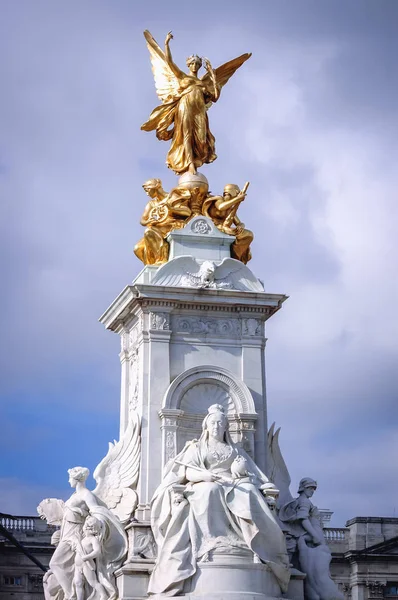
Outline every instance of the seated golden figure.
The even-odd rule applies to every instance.
[[[191,195],[188,190],[182,190],[177,188],[168,194],[163,190],[161,179],[150,179],[143,184],[144,190],[150,199],[145,208],[140,223],[146,227],[143,238],[137,243],[134,249],[134,254],[146,265],[151,264],[161,264],[168,261],[169,245],[165,238],[170,231],[183,227],[188,217],[191,217],[191,210],[188,205]]]
[[[241,261],[245,264],[251,259],[250,245],[254,237],[253,233],[249,230],[245,229],[245,225],[236,214],[241,202],[245,199],[247,189],[249,184],[247,183],[242,190],[235,184],[227,184],[224,188],[223,196],[210,196],[204,201],[202,211],[204,215],[212,219],[217,228],[227,234],[235,236],[235,241],[231,246],[231,257]]]

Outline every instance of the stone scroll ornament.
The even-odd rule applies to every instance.
[[[280,427],[275,433],[275,424],[273,424],[268,433],[268,471],[270,479],[278,488],[280,492],[276,508],[279,521],[286,538],[286,544],[291,564],[306,574],[304,585],[305,600],[343,600],[343,596],[330,576],[331,553],[324,537],[319,510],[310,500],[317,488],[317,483],[314,479],[307,477],[300,480],[298,491],[298,497],[294,499],[290,492],[291,479],[279,446],[279,439]]]
[[[124,527],[131,517],[138,503],[138,497],[135,489],[138,481],[140,458],[140,420],[137,412],[131,411],[129,423],[119,442],[110,443],[108,453],[95,469],[93,477],[98,484],[92,492],[85,486],[90,471],[84,467],[75,467],[68,470],[70,486],[76,490],[66,502],[52,498],[45,499],[38,506],[38,514],[50,524],[60,526],[60,530],[53,535],[52,542],[56,547],[43,580],[45,600],[117,600],[118,594],[114,579],[114,572],[122,563],[126,556],[128,547],[127,538]]]

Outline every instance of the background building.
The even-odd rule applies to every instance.
[[[355,517],[347,522],[345,528],[325,528],[324,532],[333,556],[331,571],[332,577],[339,585],[347,600],[379,600],[383,598],[398,599],[398,518],[384,517]]]
[[[37,565],[18,547],[6,537],[7,533],[11,534],[25,549],[46,568],[55,548],[50,544],[51,536],[56,528],[50,527],[38,517],[19,516],[15,517],[0,516],[0,600],[42,600],[44,596],[42,584],[43,570]]]

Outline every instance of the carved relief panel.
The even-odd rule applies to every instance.
[[[173,333],[191,334],[199,337],[202,335],[211,335],[223,337],[241,337],[241,320],[238,318],[224,318],[210,317],[188,316],[176,316],[173,320]]]
[[[150,312],[150,326],[151,330],[170,330],[170,318],[168,313],[164,312]]]

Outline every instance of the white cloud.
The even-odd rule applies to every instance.
[[[284,254],[281,274],[272,273],[268,281],[268,290],[288,292],[292,296],[268,328],[268,394],[271,419],[282,425],[282,441],[290,470],[296,481],[307,474],[323,480],[316,502],[335,510],[337,519],[343,520],[356,515],[391,514],[397,490],[389,457],[395,455],[396,433],[384,432],[386,415],[391,414],[397,425],[397,414],[388,409],[398,392],[394,365],[398,357],[396,342],[398,330],[395,308],[398,298],[396,237],[397,223],[396,194],[398,175],[390,170],[380,173],[380,158],[384,150],[384,132],[371,127],[358,130],[332,122],[319,122],[307,97],[307,88],[327,80],[330,60],[338,55],[338,47],[329,48],[323,55],[314,47],[312,53],[296,47],[296,62],[304,72],[300,81],[293,80],[294,65],[288,61],[275,59],[273,68],[246,74],[246,84],[255,100],[245,119],[246,133],[239,142],[258,167],[258,172],[282,165],[288,175],[297,165],[307,167],[311,183],[306,189],[315,195],[300,204],[302,189],[298,188],[263,184],[268,196],[262,209],[263,220],[271,220],[281,238],[294,234],[298,245],[308,244],[304,231],[300,241],[300,226],[303,210],[308,210],[308,217],[315,240],[338,260],[338,272],[324,281],[295,279],[290,283],[284,270],[295,256]],[[260,276],[267,280],[267,261]],[[381,372],[387,377],[387,385],[382,385]],[[364,493],[364,483],[368,479],[370,489]],[[370,482],[375,476],[378,484],[373,488]],[[286,289],[274,288],[282,282]],[[352,449],[351,432],[356,442]]]

